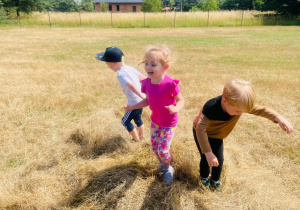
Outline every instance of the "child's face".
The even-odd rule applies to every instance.
[[[245,113],[244,109],[240,107],[235,106],[228,104],[227,103],[225,110],[226,108],[226,112],[230,115],[243,115],[241,114]]]
[[[157,57],[153,52],[145,57],[145,69],[148,76],[151,80],[157,80],[163,78],[164,73],[167,69],[166,65],[164,66],[163,66]]]
[[[228,113],[228,114],[232,116],[233,115],[241,115],[246,112],[246,110],[243,106],[239,106],[231,105],[227,100],[223,98],[222,101],[222,107],[224,111]]]
[[[116,71],[116,63],[110,62],[105,62],[106,64],[111,70]]]

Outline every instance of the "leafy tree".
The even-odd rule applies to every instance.
[[[201,9],[203,5],[203,1],[199,0],[197,4],[193,6],[192,7],[190,10],[191,11],[201,11]]]
[[[32,9],[31,7],[32,11],[37,11],[41,12],[45,10],[46,10],[46,8],[50,6],[48,2],[45,0],[37,0],[40,2],[37,4],[33,5]]]
[[[162,1],[160,0],[145,0],[143,4],[142,3],[142,8],[140,9],[144,12],[162,12]]]
[[[90,12],[94,12],[95,11],[94,6],[94,5],[91,0],[82,0],[81,2],[81,6],[83,10]],[[102,11],[102,6],[103,2],[100,3],[100,5],[101,5],[101,9]]]
[[[42,4],[42,1],[40,0],[2,0],[3,4],[4,7],[9,8],[16,8],[17,14],[17,16],[20,16],[20,12],[22,12],[27,13],[27,14],[32,12],[33,10],[33,8],[38,7]]]
[[[204,2],[201,8],[203,11],[215,11],[219,9],[219,2],[216,0],[204,0]]]
[[[220,7],[221,9],[230,10],[252,10],[256,1],[264,1],[262,0],[223,0],[221,1],[220,2]]]
[[[253,8],[253,0],[239,0],[237,1],[238,5],[238,8],[241,10],[252,10]]]
[[[174,7],[175,3],[175,0],[170,0],[170,7]]]
[[[80,4],[75,2],[75,0],[40,0],[38,1],[42,1],[43,5],[43,10],[52,11],[69,12],[73,12],[82,10],[83,4],[83,3]],[[87,2],[91,3],[92,2],[86,1],[83,2]],[[88,5],[84,4],[85,7]]]
[[[172,4],[172,1],[174,1],[175,2],[174,7],[181,9],[181,5],[182,7],[182,11],[190,11],[194,6],[194,9],[199,10],[201,9],[202,3],[200,3],[204,0],[166,0],[162,0],[163,4],[163,7],[167,7],[172,6],[170,3]],[[219,1],[226,1],[224,0],[216,0]]]
[[[7,23],[5,22],[9,21],[8,15],[7,17],[5,10],[4,9],[0,4],[0,24],[3,23]],[[1,5],[1,1],[0,3]]]
[[[277,12],[278,13],[286,15],[299,16],[300,14],[300,1],[298,0],[265,0],[265,2],[263,6],[263,10],[268,11],[273,10]]]
[[[215,0],[219,2],[219,8],[223,10],[253,10],[251,9],[266,11],[275,11],[280,14],[290,15],[295,16],[300,15],[300,0]],[[205,0],[174,0],[175,2],[175,6],[177,7],[181,6],[181,2],[183,5],[183,11],[188,11],[192,9],[190,8],[194,8],[191,10],[203,10],[203,6],[205,2]],[[163,6],[169,6],[170,4],[170,0],[162,0],[163,2]]]
[[[198,0],[182,0],[183,6],[183,11],[187,11],[191,10],[194,6],[198,5],[199,8],[201,8],[201,6],[197,4],[199,4],[200,1]]]
[[[184,3],[183,8],[182,10],[185,11],[190,11],[192,8],[193,7],[189,4],[185,4]]]
[[[174,0],[175,4],[175,5],[174,8],[175,6],[178,10],[182,11],[180,10],[184,11],[184,6],[187,1],[188,0]]]
[[[94,4],[90,2],[88,3],[86,3],[85,11],[92,12],[94,12],[95,11]],[[103,9],[105,9],[101,7],[101,11]]]
[[[237,2],[237,0],[225,0],[225,1],[221,3],[220,8],[224,10],[237,10],[239,5]]]
[[[101,8],[101,12],[107,12],[107,9],[109,5],[108,3],[101,2],[100,5]]]
[[[10,20],[7,14],[7,13],[4,8],[3,5],[2,1],[0,0],[0,24],[14,23],[17,21],[11,20]]]
[[[253,9],[258,10],[262,10],[264,3],[264,1],[262,0],[254,0],[253,3]]]
[[[80,11],[80,6],[77,4],[76,4],[74,0],[59,0],[58,5],[58,6],[57,10],[63,12],[71,12]]]
[[[49,2],[51,1],[44,0],[43,3],[43,10],[49,11],[53,11],[54,10],[54,6],[53,3]]]
[[[0,23],[3,22],[8,19],[8,18],[5,11],[4,10],[2,1],[0,0]]]

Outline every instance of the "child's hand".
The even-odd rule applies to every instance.
[[[283,130],[287,132],[287,134],[291,133],[293,131],[293,127],[290,123],[290,122],[285,119],[285,118],[280,115],[278,115],[275,119]]]
[[[132,110],[131,106],[127,104],[124,108],[126,113],[127,112],[128,112]]]
[[[218,167],[219,163],[216,156],[211,152],[207,152],[209,153],[205,153],[206,158],[209,166],[212,167]]]
[[[168,105],[170,106],[166,106],[164,107],[168,109],[170,114],[174,114],[178,113],[177,107],[173,105]]]

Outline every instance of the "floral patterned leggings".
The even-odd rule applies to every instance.
[[[170,148],[171,142],[175,133],[176,127],[162,127],[152,122],[151,123],[151,139],[152,149],[158,158],[163,162],[160,163],[169,163],[171,159],[170,150]]]

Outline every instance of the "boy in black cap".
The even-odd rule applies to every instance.
[[[118,72],[117,78],[121,85],[124,93],[128,100],[128,105],[133,105],[140,102],[141,100],[145,98],[145,95],[141,93],[141,87],[140,80],[147,78],[135,69],[125,64],[124,59],[124,54],[119,48],[115,47],[108,47],[105,52],[99,53],[96,55],[96,59],[100,60],[105,62],[109,68],[115,72]],[[122,119],[122,124],[128,131],[131,135],[134,141],[139,141],[139,139],[143,137],[144,129],[143,121],[141,119],[142,109],[137,109],[125,113],[124,117]],[[131,122],[133,119],[137,127],[138,134],[134,126]]]

